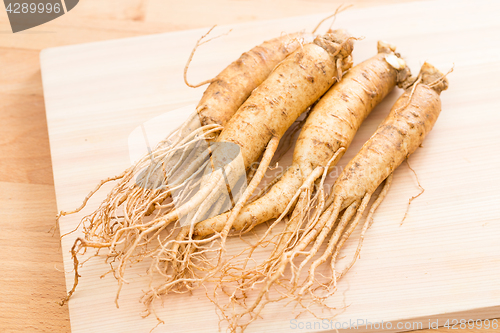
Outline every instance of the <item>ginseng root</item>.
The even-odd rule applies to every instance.
[[[275,283],[286,290],[280,292],[302,304],[306,294],[311,297],[312,303],[324,305],[324,300],[335,291],[337,280],[349,270],[358,256],[367,230],[372,222],[373,214],[387,193],[392,180],[392,173],[405,159],[417,149],[433,126],[441,110],[440,93],[448,87],[448,82],[444,75],[427,62],[422,67],[417,79],[396,102],[387,118],[382,122],[375,133],[363,146],[358,154],[349,162],[335,183],[332,191],[325,205],[327,209],[316,218],[307,222],[309,224],[291,245],[285,249],[279,257],[271,257],[266,267],[271,267],[260,281],[253,281],[253,285],[259,284],[263,285],[255,300],[247,309],[231,318],[231,329],[244,328],[258,317],[264,306],[271,301],[268,295]],[[335,264],[343,245],[361,221],[363,213],[369,207],[369,214],[363,225],[359,243],[353,261],[339,274]],[[315,273],[318,266],[326,262],[329,257],[332,274],[325,282],[320,282]],[[310,263],[328,237],[329,239],[327,249],[319,258]],[[370,207],[369,202],[375,191],[384,181],[385,184],[374,203]],[[255,272],[249,270],[242,273],[243,279],[249,280]],[[309,266],[308,276],[301,282],[301,270]],[[290,263],[291,275],[286,276],[285,271]],[[307,256],[301,261],[295,262],[299,255]],[[312,304],[303,304],[307,310]]]
[[[221,265],[221,259],[225,248],[224,244],[233,223],[261,180],[271,160],[280,138],[295,119],[328,90],[335,81],[341,81],[342,75],[351,65],[350,55],[353,45],[353,39],[343,31],[335,31],[315,39],[314,43],[307,44],[288,57],[278,66],[264,83],[255,90],[222,132],[218,140],[226,142],[238,142],[247,167],[258,158],[262,151],[255,148],[267,144],[262,160],[252,180],[229,214],[225,225],[209,239],[198,239],[194,233],[196,225],[191,224],[183,228],[175,240],[165,241],[170,243],[152,256],[156,259],[151,268],[163,270],[162,274],[166,274],[166,268],[172,268],[172,273],[162,286],[150,290],[153,297],[165,294],[179,285],[186,287],[182,282],[189,281],[192,286],[203,281],[204,271],[216,271]],[[190,261],[182,255],[195,252],[200,253],[214,252],[212,262],[206,261],[205,267],[194,272],[190,267]],[[205,192],[200,198],[197,193],[189,203],[199,205],[205,198]],[[209,244],[217,241],[218,245],[213,251],[204,249],[204,244]],[[171,223],[168,219],[176,220],[179,216],[166,216],[158,223]],[[146,297],[145,302],[149,304],[151,300]],[[160,269],[159,262],[164,264]],[[201,276],[194,275],[201,272]]]
[[[343,73],[351,66],[351,54],[353,46],[353,38],[343,31],[337,30],[316,38],[313,43],[305,44],[287,57],[274,69],[261,85],[257,87],[229,121],[208,150],[209,158],[205,162],[215,166],[197,180],[199,187],[190,193],[182,193],[185,199],[175,203],[174,207],[166,214],[159,216],[144,224],[120,225],[114,231],[110,243],[109,252],[116,264],[113,272],[118,281],[117,299],[124,282],[125,267],[131,262],[137,262],[149,256],[165,265],[153,265],[152,269],[160,268],[164,277],[170,275],[175,277],[179,263],[174,259],[170,264],[171,248],[183,247],[190,252],[190,244],[184,244],[173,239],[171,232],[165,237],[161,237],[161,232],[171,225],[181,225],[180,233],[190,235],[194,223],[203,218],[228,186],[232,188],[239,180],[240,169],[246,170],[262,155],[262,159],[255,175],[246,189],[235,200],[233,192],[229,197],[236,205],[229,220],[236,218],[239,210],[250,197],[260,181],[272,158],[280,139],[286,131],[305,110],[328,90],[335,81],[340,81]],[[228,226],[216,235],[224,243],[231,225],[228,221]],[[181,174],[186,174],[189,168],[182,168]],[[237,146],[237,153],[228,153]],[[158,240],[156,247],[150,241]],[[193,179],[191,174],[188,178]]]
[[[118,181],[97,209],[81,221],[87,244],[100,243],[111,243],[116,231],[128,228],[146,227],[148,223],[143,220],[156,210],[155,218],[165,214],[174,209],[174,202],[163,204],[175,192],[187,194],[195,187],[197,173],[205,167],[210,153],[209,143],[216,140],[223,128],[254,89],[266,79],[275,66],[304,43],[309,43],[314,39],[314,35],[306,33],[293,33],[267,41],[242,54],[239,59],[232,63],[214,78],[204,93],[194,113],[184,124],[158,144],[152,151],[118,176],[103,180],[85,199],[80,207],[72,211],[61,211],[57,216],[57,220],[63,216],[76,213],[82,210],[93,195],[107,182]]]
[[[219,239],[212,237],[231,227],[234,231],[249,230],[255,226],[271,219],[279,217],[268,230],[260,242],[253,246],[252,250],[270,241],[265,238],[273,228],[289,211],[298,202],[287,224],[287,230],[282,237],[272,256],[278,256],[292,238],[298,231],[300,218],[316,205],[324,205],[323,183],[328,172],[338,161],[350,144],[361,123],[375,106],[398,84],[402,84],[409,75],[409,71],[403,60],[394,53],[396,47],[379,41],[377,55],[353,68],[343,77],[342,81],[331,88],[312,109],[297,140],[292,165],[283,176],[266,195],[245,206],[233,222],[228,217],[235,216],[234,210],[206,220],[195,225],[192,232],[182,235],[184,239],[178,238],[177,242],[191,245],[191,251],[180,251],[178,261],[182,263],[182,273],[178,277],[184,277],[199,269],[214,271],[214,267],[206,267],[205,254],[219,250],[213,243]],[[212,242],[205,245],[199,240],[211,236]],[[152,290],[146,298],[156,297],[158,291]],[[187,238],[190,233],[195,237],[191,240]],[[317,187],[318,191],[313,191],[316,183]]]

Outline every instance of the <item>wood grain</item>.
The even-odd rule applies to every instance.
[[[57,235],[53,237],[47,232],[53,224],[56,207],[38,57],[39,51],[43,48],[128,37],[208,26],[287,17],[333,10],[339,2],[302,0],[285,3],[278,1],[259,1],[255,6],[246,1],[211,1],[208,7],[203,0],[189,1],[189,6],[179,2],[155,0],[120,0],[110,1],[84,0],[68,14],[44,25],[22,33],[11,34],[5,10],[0,9],[0,180],[0,265],[0,332],[70,332],[68,312],[66,307],[59,307],[56,303],[65,290],[62,270],[62,258]],[[488,95],[494,95],[498,91],[497,86],[489,81],[478,81],[473,71],[488,74],[497,62],[471,68],[461,88],[461,93],[484,97],[478,93],[485,90]],[[374,6],[396,2],[394,0],[361,1],[361,6]],[[470,91],[471,82],[481,85],[480,89]],[[479,40],[488,45],[498,37],[491,33],[492,40]],[[495,332],[491,330],[464,330],[460,332]],[[471,66],[481,54],[475,54],[470,60]],[[444,332],[449,330],[442,328],[426,332]],[[472,46],[465,42],[462,49],[467,50]],[[455,24],[448,29],[462,29]],[[476,40],[471,31],[469,40]],[[464,158],[471,159],[469,150]]]
[[[29,332],[69,332],[69,320],[67,309],[62,308],[55,302],[65,290],[60,245],[58,234],[54,235],[49,230],[54,227],[55,201],[53,186],[33,183],[19,183],[0,182],[0,260],[2,271],[0,278],[0,333]]]

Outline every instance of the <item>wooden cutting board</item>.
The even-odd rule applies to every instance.
[[[454,63],[454,72],[449,75],[450,88],[442,94],[442,115],[421,148],[409,160],[426,192],[413,202],[407,220],[400,226],[409,198],[420,192],[413,174],[405,164],[396,171],[392,189],[375,216],[375,222],[366,237],[360,259],[339,285],[339,292],[329,302],[339,308],[348,305],[333,320],[341,324],[377,322],[419,321],[426,328],[430,321],[444,325],[447,319],[497,318],[500,313],[500,161],[500,111],[497,77],[500,73],[500,22],[497,16],[500,6],[497,1],[432,1],[346,11],[337,18],[335,25],[365,38],[357,42],[353,54],[355,64],[375,54],[377,39],[393,42],[415,73],[425,60],[446,72]],[[204,88],[192,89],[185,86],[182,79],[183,68],[195,42],[208,29],[202,29],[48,49],[41,53],[41,62],[58,210],[69,210],[77,207],[99,180],[117,174],[130,165],[128,137],[138,126],[158,116],[181,122],[186,113],[170,111],[198,102]],[[88,261],[81,271],[81,283],[69,304],[72,332],[147,332],[157,324],[153,317],[142,319],[139,314],[143,306],[137,301],[147,284],[144,266],[138,265],[127,273],[129,283],[121,293],[119,310],[114,305],[116,282],[112,276],[100,277],[109,268],[100,259]],[[283,33],[305,29],[310,31],[326,13],[317,15],[215,28],[214,36],[232,29],[231,33],[202,46],[195,56],[189,72],[190,80],[194,82],[212,77],[242,53],[258,43]],[[172,295],[156,310],[166,325],[160,325],[155,332],[218,332],[218,319],[213,306],[199,290],[192,295]],[[303,314],[296,322],[293,307],[278,303],[267,306],[261,319],[248,328],[248,332],[318,331],[317,319]],[[337,171],[351,159],[385,116],[401,91],[390,94],[365,121]],[[83,216],[90,213],[105,196],[109,185],[90,200],[87,208],[79,214],[63,218],[60,225],[61,235],[74,229]],[[69,250],[78,232],[62,239],[67,287],[71,288],[73,281],[72,263]],[[357,238],[355,233],[347,245],[345,256],[352,255]],[[370,330],[370,326],[360,325],[361,331]]]

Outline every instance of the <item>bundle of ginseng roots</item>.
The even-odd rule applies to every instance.
[[[351,55],[356,39],[343,30],[330,30],[324,35],[301,33],[285,35],[265,42],[247,52],[211,80],[193,115],[177,130],[169,135],[149,153],[119,176],[102,181],[77,210],[59,213],[58,218],[81,210],[102,185],[112,181],[116,183],[105,199],[95,211],[81,221],[83,236],[76,239],[71,251],[74,262],[75,283],[62,303],[66,302],[77,289],[82,253],[92,249],[111,264],[111,270],[118,283],[116,303],[125,280],[125,272],[130,265],[147,260],[151,282],[142,299],[147,315],[154,310],[155,301],[170,293],[188,292],[200,286],[214,286],[214,295],[224,295],[224,300],[212,299],[229,324],[229,331],[241,331],[260,316],[266,303],[283,299],[293,300],[312,312],[311,304],[328,307],[324,301],[336,291],[338,281],[355,262],[375,211],[388,192],[394,170],[417,149],[434,124],[441,109],[439,95],[448,85],[446,76],[426,62],[416,77],[411,76],[409,69],[393,45],[379,40],[377,54],[353,67]],[[364,119],[397,85],[404,90],[387,117],[342,172],[329,192],[325,187],[325,179],[348,148]],[[292,164],[270,184],[260,184],[280,148],[300,126],[300,132],[294,147]],[[336,266],[341,249],[359,224],[361,229],[359,244],[351,263],[340,271]],[[227,251],[227,238],[238,234],[243,250],[233,253]],[[316,275],[317,267],[326,263],[330,264],[331,276]],[[255,243],[246,234],[258,226],[261,231]],[[264,260],[254,254],[264,249],[267,254]],[[369,215],[360,223],[366,209]]]

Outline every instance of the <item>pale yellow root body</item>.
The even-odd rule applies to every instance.
[[[238,109],[250,95],[253,90],[266,80],[269,75],[277,65],[289,55],[303,45],[314,41],[314,35],[307,33],[291,33],[267,41],[242,54],[239,59],[232,63],[226,68],[216,77],[205,91],[197,107],[197,111],[202,125],[214,124],[225,125],[232,117]]]

